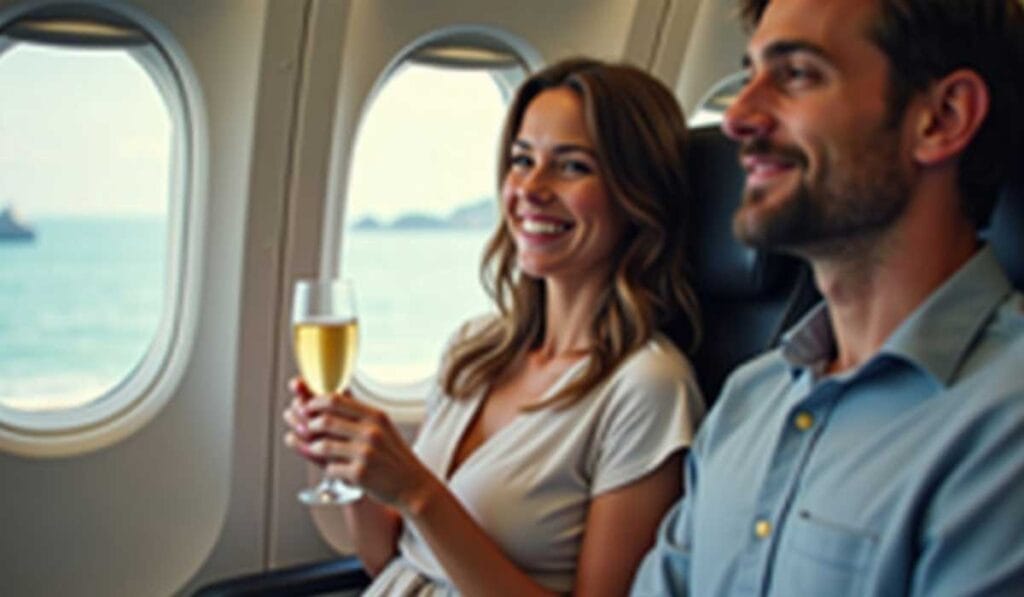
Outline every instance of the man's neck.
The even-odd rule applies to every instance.
[[[936,201],[916,201],[911,203],[906,214],[888,230],[850,250],[838,254],[810,257],[816,283],[827,303],[836,343],[836,355],[829,367],[829,373],[837,373],[857,367],[875,354],[900,324],[978,250],[975,228],[961,217],[943,217],[944,206]]]

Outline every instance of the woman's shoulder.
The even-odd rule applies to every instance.
[[[688,409],[696,412],[702,410],[703,398],[693,368],[685,355],[671,340],[660,334],[656,334],[624,360],[610,376],[604,387],[604,399],[613,410],[629,410],[643,404],[642,408],[659,410],[674,409],[676,404],[681,402],[689,405]]]
[[[653,380],[680,380],[689,381],[695,379],[694,370],[689,360],[673,341],[661,333],[655,333],[648,341],[626,358],[615,373],[615,377],[622,377]]]

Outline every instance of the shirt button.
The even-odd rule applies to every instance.
[[[757,521],[754,526],[754,532],[757,537],[762,539],[767,537],[771,534],[772,528],[771,523],[767,520],[762,519]]]
[[[805,411],[802,411],[795,416],[794,420],[794,424],[797,429],[801,431],[805,431],[812,427],[814,423],[814,417],[809,413]]]

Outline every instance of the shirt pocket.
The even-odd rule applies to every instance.
[[[774,584],[784,589],[783,594],[800,595],[828,595],[832,596],[861,595],[860,588],[877,552],[878,536],[876,532],[800,509],[787,527],[782,542],[777,568],[774,574]]]

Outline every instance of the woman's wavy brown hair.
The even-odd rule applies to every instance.
[[[649,340],[656,331],[664,332],[688,352],[696,346],[700,336],[698,303],[687,279],[692,198],[686,174],[687,129],[683,115],[671,91],[651,76],[634,67],[578,58],[561,61],[531,76],[518,90],[506,117],[499,152],[499,189],[510,167],[510,151],[527,107],[538,94],[551,88],[569,88],[583,100],[586,125],[595,146],[600,172],[612,198],[628,221],[605,292],[590,324],[594,340],[588,364],[581,375],[550,399],[529,406],[531,410],[555,404],[562,406],[576,402],[608,377],[625,358]],[[455,343],[447,356],[442,378],[445,391],[455,398],[465,398],[483,390],[518,364],[529,350],[539,347],[545,335],[545,281],[521,274],[516,265],[516,246],[503,219],[485,248],[480,269],[481,281],[498,308],[500,316]]]

